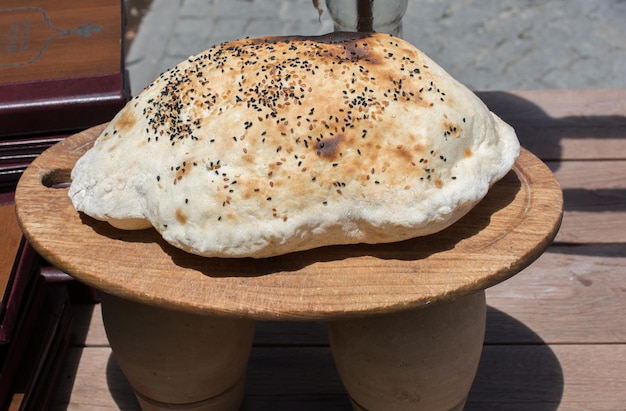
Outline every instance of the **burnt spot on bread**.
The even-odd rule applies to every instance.
[[[332,137],[321,139],[315,143],[314,148],[317,155],[323,158],[334,159],[340,154],[339,149],[339,145],[343,142],[345,138],[345,134],[338,134]]]
[[[352,62],[357,62],[361,60],[364,60],[370,64],[376,65],[381,63],[381,60],[371,52],[369,45],[367,42],[360,41],[352,41],[342,44],[343,52],[344,59],[348,60]]]
[[[179,208],[177,208],[175,213],[175,217],[178,222],[183,225],[185,225],[187,222],[188,218],[186,214]]]

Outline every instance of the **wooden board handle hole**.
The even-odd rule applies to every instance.
[[[57,189],[68,188],[71,183],[71,170],[57,169],[49,172],[42,177],[42,183],[45,187],[50,188]]]

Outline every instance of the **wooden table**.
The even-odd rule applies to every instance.
[[[574,408],[593,409],[618,409],[624,404],[624,331],[624,286],[618,275],[624,262],[623,236],[625,231],[623,181],[626,91],[551,91],[547,92],[481,93],[491,107],[517,128],[523,144],[549,163],[565,190],[565,219],[556,243],[533,265],[516,277],[488,290],[487,332],[478,373],[465,409],[538,409]],[[322,323],[262,321],[257,323],[254,345],[248,368],[245,409],[348,409],[350,404],[333,365]],[[75,337],[76,342],[56,402],[60,408],[138,409],[131,390],[119,370],[104,336],[99,311],[88,305],[77,310],[83,321]],[[589,196],[596,196],[598,201],[589,201]]]

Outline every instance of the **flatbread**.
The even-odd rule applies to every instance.
[[[317,37],[271,37],[239,40],[218,45],[182,62],[159,77],[120,111],[74,168],[69,194],[76,210],[125,230],[154,227],[168,242],[191,253],[213,257],[266,257],[328,245],[393,242],[437,232],[456,222],[485,196],[490,186],[509,171],[519,153],[519,143],[512,128],[488,110],[481,100],[410,43],[385,34],[334,34]]]

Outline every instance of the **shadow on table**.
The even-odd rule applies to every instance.
[[[572,160],[563,156],[563,140],[601,139],[606,140],[626,139],[626,115],[579,115],[559,117],[552,117],[536,104],[513,93],[502,91],[487,91],[476,93],[490,109],[515,129],[522,146],[544,161]],[[599,148],[598,152],[608,156],[607,149]],[[584,156],[590,154],[580,151],[577,155]]]
[[[110,395],[120,410],[131,411],[141,411],[141,408],[136,398],[128,381],[121,370],[113,354],[111,354],[108,359],[106,370],[106,377]]]
[[[249,365],[246,386],[246,395],[242,410],[247,411],[265,410],[284,411],[292,410],[309,411],[322,409],[332,411],[351,410],[349,402],[333,363],[324,326],[317,323],[297,322],[259,322]],[[465,410],[548,411],[557,410],[563,394],[564,380],[559,360],[554,353],[535,332],[511,316],[492,307],[488,307],[486,339],[479,368]],[[139,410],[131,389],[111,354],[107,366],[107,380],[111,396],[121,410]]]
[[[487,328],[482,355],[478,370],[465,410],[475,410],[486,411],[490,410],[523,411],[531,409],[535,411],[551,411],[558,410],[564,387],[564,380],[562,368],[556,355],[540,336],[521,322],[506,313],[489,306],[487,313]]]
[[[577,95],[576,91],[558,93],[537,94],[537,104],[511,92],[491,91],[477,93],[487,106],[514,128],[522,145],[545,162],[565,183],[563,189],[564,211],[568,213],[623,213],[626,209],[626,190],[619,179],[614,175],[615,171],[606,170],[606,177],[592,174],[585,180],[584,168],[589,167],[593,173],[599,173],[597,162],[603,161],[608,166],[609,162],[616,160],[624,160],[624,147],[626,143],[626,117],[619,107],[622,102],[617,95],[601,91],[581,92],[581,96],[586,95],[580,103],[563,101],[562,105],[575,115],[568,115],[568,110],[561,109],[562,117],[553,117],[542,109],[539,104],[549,104],[555,109],[559,103],[558,99],[576,99]],[[582,181],[573,181],[571,166],[561,174],[558,173],[567,161],[576,161]],[[603,112],[610,113],[606,115],[592,114]]]

